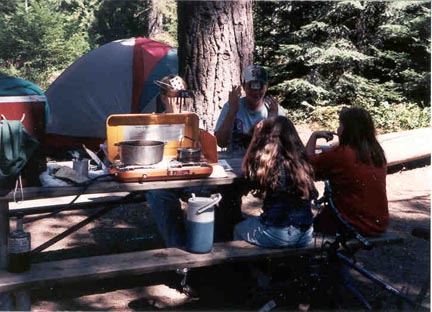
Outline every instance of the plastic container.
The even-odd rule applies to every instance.
[[[24,272],[30,270],[31,266],[31,234],[23,231],[23,214],[20,214],[17,218],[16,230],[9,233],[8,240],[8,262],[7,271],[14,273],[19,273]]]
[[[187,215],[186,222],[186,231],[187,235],[186,246],[186,250],[193,253],[207,253],[212,250],[214,235],[214,212],[215,206],[222,198],[221,194],[216,194],[210,197],[196,197],[193,193],[191,198],[188,201]]]
[[[77,160],[73,160],[72,165],[73,170],[74,170],[83,176],[88,177],[89,173],[89,159],[83,158],[85,159]]]

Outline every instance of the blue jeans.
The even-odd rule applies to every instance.
[[[290,247],[301,247],[309,244],[312,240],[313,229],[312,225],[307,231],[302,231],[295,226],[279,227],[268,226],[262,223],[261,222],[259,217],[250,217],[245,220],[237,224],[234,229],[234,240],[243,240],[256,245],[267,248]]]
[[[191,193],[195,193],[198,196],[210,196],[210,189],[202,187],[192,187],[188,188],[163,190],[165,189],[147,191],[146,195],[146,199],[151,209],[153,219],[157,227],[159,233],[164,242],[166,247],[184,247],[186,242],[186,232],[184,220],[184,214],[181,208],[180,198],[187,198]]]

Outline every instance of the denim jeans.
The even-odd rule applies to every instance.
[[[188,198],[192,192],[199,196],[210,196],[211,188],[201,187],[189,187],[191,188],[173,189],[165,189],[147,191],[146,195],[146,199],[151,209],[153,219],[157,227],[159,233],[164,242],[166,247],[184,247],[186,242],[186,232],[184,220],[184,214],[181,208],[180,198]]]
[[[290,247],[301,247],[309,244],[312,240],[313,229],[312,225],[307,231],[302,231],[295,226],[279,227],[268,226],[262,223],[261,222],[259,217],[251,217],[237,224],[234,229],[234,240],[243,240],[256,245],[267,248]]]

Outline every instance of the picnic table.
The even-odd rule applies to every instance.
[[[66,283],[72,280],[85,276],[87,280],[103,278],[130,273],[125,266],[112,265],[116,272],[111,272],[107,275],[99,272],[96,257],[91,260],[92,266],[82,265],[86,258],[70,259],[77,262],[75,269],[69,262],[61,270],[62,261],[52,261],[33,265],[30,271],[19,273],[7,273],[7,264],[8,248],[7,244],[9,231],[9,219],[11,214],[10,205],[15,197],[13,190],[0,198],[0,310],[29,310],[31,306],[29,288],[38,287],[44,285],[49,281],[53,283]],[[227,162],[223,162],[228,168],[225,174],[203,178],[163,179],[155,181],[121,182],[114,180],[95,180],[91,183],[83,185],[55,187],[23,187],[23,197],[27,203],[35,203],[39,200],[55,199],[57,201],[68,196],[77,196],[94,195],[109,198],[101,204],[106,205],[118,203],[118,196],[111,196],[115,194],[124,194],[141,193],[149,190],[182,188],[189,187],[224,186],[232,184],[238,178],[237,174],[240,172],[241,158],[230,158]],[[101,256],[101,264],[104,268],[107,263],[123,263],[122,255],[126,256],[130,265],[134,267],[135,262],[139,272],[162,270],[152,262],[134,261],[141,258],[127,253]],[[176,258],[177,263],[161,267],[167,269],[182,265],[183,257]],[[156,254],[163,252],[170,252],[170,248],[156,250]],[[65,278],[59,275],[60,271],[66,273]],[[148,258],[147,252],[154,252],[150,250],[145,252],[144,258]],[[72,229],[78,225],[71,225]],[[40,246],[32,251],[34,253]],[[49,274],[47,268],[52,270]],[[108,209],[104,207],[101,211]]]
[[[214,186],[232,184],[237,176],[233,171],[227,171],[225,177],[211,177],[195,179],[163,180],[157,181],[135,182],[101,181],[96,181],[88,185],[78,186],[50,187],[27,187],[23,188],[23,193],[25,201],[41,199],[60,198],[66,196],[77,195],[100,194],[100,196],[105,196],[108,194],[123,192],[129,193],[134,192],[142,192],[150,190],[180,188],[196,186]],[[9,230],[9,217],[10,209],[9,204],[14,198],[12,191],[0,198],[0,270],[6,269],[7,263],[7,241]]]
[[[115,278],[127,275],[139,275],[178,269],[191,268],[243,261],[260,261],[275,258],[296,257],[318,252],[316,246],[324,244],[324,238],[316,238],[315,244],[300,248],[282,248],[274,249],[262,248],[243,241],[225,241],[215,243],[211,252],[206,254],[194,254],[178,248],[167,248],[129,252],[123,253],[53,261],[33,264],[31,270],[21,273],[10,273],[6,271],[7,261],[7,240],[9,229],[10,203],[13,199],[12,192],[0,198],[0,310],[31,310],[30,290],[42,287],[53,287],[67,283]],[[227,187],[238,181],[240,175],[242,158],[220,153],[221,163],[229,168],[225,176],[194,179],[170,180],[125,183],[114,181],[101,181],[85,186],[49,187],[30,187],[24,188],[24,199],[31,200],[57,198],[82,194],[91,194],[103,196],[114,193],[124,193],[143,192],[148,190],[178,188],[194,186],[216,186]],[[387,233],[379,237],[373,238],[372,242],[377,246],[390,244],[401,243],[401,238],[393,233]],[[353,241],[352,248],[360,248],[359,244]]]

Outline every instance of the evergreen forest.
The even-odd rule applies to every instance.
[[[386,132],[430,126],[431,91],[430,86],[431,52],[431,1],[254,1],[255,62],[268,67],[271,74],[270,93],[279,99],[294,122],[326,127],[335,128],[336,115],[342,105],[359,105],[370,110],[380,132]],[[45,90],[63,70],[88,51],[116,39],[145,36],[177,47],[177,24],[176,1],[140,0],[117,1],[107,0],[1,0],[0,5],[0,72],[32,81]],[[156,18],[159,22],[158,31],[151,30],[149,26]]]

